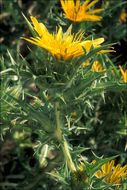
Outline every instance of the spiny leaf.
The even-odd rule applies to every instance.
[[[36,38],[36,34],[33,27],[29,21],[23,13],[22,14],[25,20],[30,31],[34,38],[35,36]]]

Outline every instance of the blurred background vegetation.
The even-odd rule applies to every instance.
[[[58,182],[50,179],[44,175],[44,169],[40,167],[39,159],[41,152],[41,145],[39,148],[39,138],[41,135],[36,132],[37,124],[30,120],[26,122],[24,115],[22,120],[21,117],[22,109],[14,102],[6,97],[6,91],[15,97],[20,97],[20,93],[21,89],[19,83],[14,74],[13,75],[10,70],[10,75],[4,75],[1,79],[1,138],[0,143],[1,147],[0,154],[0,189],[5,190],[19,190],[23,188],[26,190],[48,190],[65,189]],[[120,164],[125,164],[127,160],[126,152],[127,148],[127,136],[126,132],[127,128],[127,92],[112,92],[105,94],[105,99],[98,97],[94,100],[91,99],[92,108],[88,113],[81,105],[78,115],[74,114],[77,119],[74,124],[74,132],[70,135],[71,143],[75,146],[81,145],[87,149],[83,154],[87,159],[92,160],[93,156],[92,151],[99,156],[107,156],[120,155],[117,160]],[[22,15],[22,12],[29,19],[29,15],[34,15],[40,20],[52,31],[56,29],[56,25],[61,25],[66,28],[70,21],[67,21],[62,15],[62,10],[59,0],[0,0],[0,8],[1,12],[0,19],[0,35],[1,71],[11,68],[15,70],[22,70],[22,66],[25,58],[32,70],[32,64],[37,64],[39,60],[38,58],[41,52],[31,45],[20,39],[21,36],[30,36],[26,23]],[[105,38],[108,43],[116,43],[115,47],[116,53],[111,53],[110,58],[116,66],[121,65],[125,68],[127,63],[127,38],[126,19],[121,16],[124,11],[127,12],[126,4],[124,0],[100,0],[97,6],[104,6],[106,10],[102,13],[103,19],[101,23],[81,23],[80,26],[85,29],[87,35],[94,34],[105,37]],[[26,88],[29,93],[36,96],[39,90],[33,83],[28,81],[28,77],[24,76],[24,88]],[[48,154],[48,162],[52,161],[58,153],[52,150]],[[32,98],[26,96],[24,97],[27,101],[33,102]],[[28,48],[37,50],[35,54]],[[38,142],[36,150],[35,148],[36,142]],[[19,63],[16,66],[14,62]]]

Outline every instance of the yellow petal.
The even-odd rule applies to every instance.
[[[45,32],[49,32],[48,31],[44,24],[43,23],[39,23],[35,17],[32,16],[30,17],[32,22],[34,26],[35,31],[37,32],[40,37],[44,35]]]
[[[98,0],[94,0],[90,3],[89,4],[88,6],[87,4],[87,9],[88,9],[94,5],[98,2]]]

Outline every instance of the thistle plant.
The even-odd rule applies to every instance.
[[[115,160],[119,156],[114,153],[114,156],[108,157],[104,155],[99,156],[92,152],[92,159],[86,159],[85,154],[86,150],[91,152],[86,146],[79,145],[75,146],[73,140],[73,135],[79,134],[83,132],[89,133],[90,116],[95,107],[100,101],[105,102],[105,94],[112,92],[126,92],[127,74],[122,68],[118,69],[116,68],[107,54],[114,52],[113,44],[103,45],[105,40],[103,36],[95,37],[97,35],[87,36],[82,28],[76,27],[76,22],[95,21],[100,21],[102,17],[94,14],[104,11],[102,8],[90,10],[90,8],[96,4],[96,0],[91,1],[87,0],[82,3],[79,0],[75,1],[61,0],[61,4],[67,18],[75,22],[70,25],[67,30],[61,26],[56,26],[56,31],[51,33],[43,23],[38,21],[34,16],[30,16],[32,23],[23,15],[30,30],[32,37],[22,37],[22,39],[37,46],[35,50],[30,49],[32,63],[30,64],[23,58],[21,58],[22,65],[16,64],[10,52],[8,52],[13,68],[12,70],[5,69],[5,71],[1,73],[3,82],[5,80],[6,72],[16,77],[16,84],[14,89],[10,87],[7,91],[3,91],[2,99],[5,101],[5,109],[9,109],[12,128],[15,132],[14,139],[18,139],[25,135],[16,132],[16,127],[26,126],[23,129],[29,133],[26,129],[34,130],[38,137],[34,144],[32,141],[30,145],[34,150],[41,170],[37,182],[42,180],[47,176],[57,182],[56,188],[65,190],[90,190],[94,189],[99,190],[108,189],[115,190],[124,188],[126,184],[127,174],[127,165],[122,166],[119,164],[115,166]],[[32,187],[26,184],[25,189],[36,189],[36,182]],[[7,108],[6,104],[9,100],[13,101],[14,105]],[[83,116],[85,116],[85,120],[81,121]],[[7,119],[3,116],[3,122]],[[46,187],[42,186],[41,187],[46,189]]]

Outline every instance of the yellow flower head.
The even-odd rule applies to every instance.
[[[94,61],[93,65],[92,66],[92,71],[95,72],[100,72],[104,71],[104,69],[102,65],[99,61]]]
[[[123,10],[120,15],[119,20],[121,23],[125,23],[127,20],[127,11]]]
[[[127,69],[124,71],[121,66],[119,66],[123,80],[126,84],[127,82]]]
[[[115,164],[114,166],[115,162],[113,159],[112,161],[110,161],[102,166],[100,170],[95,173],[95,175],[98,179],[99,178],[105,177],[105,181],[109,183],[118,184],[122,183],[121,182],[121,178],[127,178],[127,165],[126,165],[122,167],[121,167],[119,163],[116,167]]]
[[[90,8],[98,2],[98,0],[85,0],[84,3],[81,3],[80,0],[60,0],[61,2],[62,7],[65,13],[65,16],[72,21],[76,22],[87,21],[99,21],[103,18],[100,16],[94,14],[99,13],[104,10],[102,9],[97,9],[91,10]]]
[[[66,60],[78,57],[84,54],[89,52],[91,48],[91,47],[96,48],[100,47],[100,44],[104,42],[104,38],[98,38],[94,40],[83,40],[83,38],[84,32],[80,31],[75,34],[72,34],[72,27],[71,25],[65,33],[64,34],[61,27],[54,33],[53,34],[49,33],[47,29],[43,23],[39,23],[35,17],[31,16],[32,24],[33,22],[34,30],[36,31],[37,35],[36,37],[31,37],[30,39],[26,38],[23,38],[26,40],[48,51],[55,57],[58,59],[64,58]],[[111,52],[114,50],[102,50],[98,53],[102,53]],[[84,50],[85,48],[85,52]]]
[[[94,61],[92,65],[92,71],[95,72],[103,72],[104,70],[103,66],[102,65],[99,61]],[[82,63],[82,66],[83,68],[89,66],[90,65],[90,61],[88,60],[86,60],[86,61]]]

